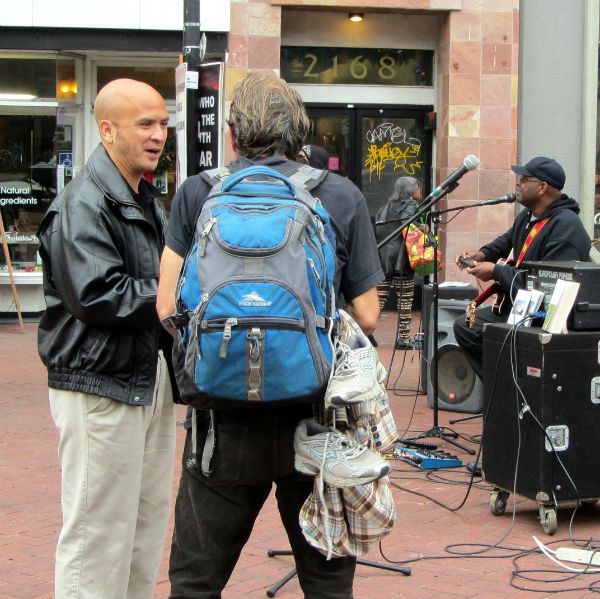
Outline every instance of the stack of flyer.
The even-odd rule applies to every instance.
[[[547,309],[546,317],[542,326],[543,330],[549,333],[567,333],[567,320],[574,305],[579,288],[580,283],[572,281],[568,281],[558,278]]]
[[[525,289],[520,289],[517,293],[510,313],[508,317],[507,323],[516,326],[530,326],[533,319],[532,315],[538,311],[544,296],[543,292],[533,289],[529,290]]]

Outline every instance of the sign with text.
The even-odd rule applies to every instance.
[[[221,153],[220,133],[222,129],[222,97],[221,92],[223,88],[223,63],[207,63],[200,66],[198,93],[198,129],[199,151],[199,171],[215,168],[220,165]]]
[[[321,47],[281,46],[281,77],[290,83],[301,84],[341,84],[415,86],[433,86],[433,50]]]

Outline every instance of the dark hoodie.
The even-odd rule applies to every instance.
[[[591,240],[578,216],[580,210],[577,202],[564,194],[557,198],[539,218],[551,217],[532,241],[523,261],[588,261],[591,244]],[[511,228],[490,243],[480,248],[488,261],[495,262],[501,258],[506,258],[512,248],[515,261],[518,257],[528,234],[535,221],[531,222],[531,210],[523,210],[517,216]],[[508,295],[512,286],[512,297],[515,297],[517,290],[526,286],[526,275],[523,271],[512,283],[518,268],[506,265],[495,265],[494,278]]]

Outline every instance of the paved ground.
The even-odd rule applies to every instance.
[[[354,589],[357,599],[431,598],[436,597],[498,599],[506,597],[546,597],[556,590],[579,589],[561,593],[564,598],[592,597],[589,586],[595,580],[600,591],[600,574],[588,574],[568,579],[564,571],[550,572],[552,564],[544,557],[533,554],[512,562],[517,552],[534,550],[533,535],[554,547],[571,545],[568,526],[573,511],[565,506],[558,511],[558,531],[553,538],[545,535],[539,523],[536,502],[517,496],[513,521],[513,495],[504,516],[493,516],[489,508],[490,486],[478,481],[467,496],[469,476],[465,469],[430,474],[395,461],[393,475],[398,518],[394,531],[366,557],[370,560],[400,562],[412,568],[411,577],[359,565]],[[57,438],[48,409],[45,374],[36,352],[36,324],[27,324],[23,335],[15,324],[0,324],[0,362],[2,375],[0,393],[0,599],[52,598],[54,549],[60,525],[59,468],[57,461]],[[264,597],[266,589],[291,569],[291,557],[266,557],[268,548],[288,548],[273,500],[269,500],[224,594],[225,599]],[[428,430],[434,420],[424,395],[416,395],[419,353],[411,351],[395,353],[390,381],[390,399],[400,433]],[[572,538],[600,540],[600,504],[579,509],[571,525]],[[376,335],[382,361],[389,364],[395,315],[385,313]],[[453,425],[467,447],[477,450],[476,435],[481,432],[481,421],[477,419]],[[168,595],[167,563],[168,542],[154,599],[165,599]],[[296,580],[292,580],[276,595],[282,599],[302,596]],[[539,593],[517,590],[510,585],[514,568],[530,571],[514,582],[522,588],[539,589]],[[443,442],[439,447],[467,461],[467,454]],[[440,411],[440,426],[461,415]],[[178,430],[179,451],[184,431]]]

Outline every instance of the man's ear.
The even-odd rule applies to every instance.
[[[236,137],[232,127],[229,123],[228,125],[228,129],[231,145],[234,155],[237,155],[237,148]]]
[[[114,138],[115,132],[115,128],[113,124],[110,120],[104,119],[99,122],[99,131],[102,142],[107,143],[112,143]]]

